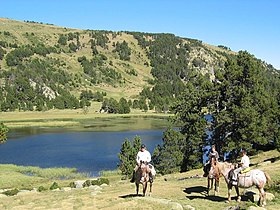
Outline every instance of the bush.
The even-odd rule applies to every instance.
[[[100,178],[96,180],[92,180],[91,183],[93,185],[99,185],[99,186],[103,184],[105,184],[109,185],[109,180],[106,178]]]
[[[109,185],[109,180],[106,178],[101,178],[99,179],[100,185],[105,184]]]
[[[99,182],[99,180],[92,180],[91,184],[94,185],[100,185]]]
[[[52,190],[60,188],[58,184],[58,183],[55,182],[51,185],[50,190]]]
[[[83,187],[89,187],[91,185],[91,181],[90,180],[86,180],[83,184]]]
[[[47,190],[45,187],[41,186],[39,186],[38,191],[38,192],[42,192]]]
[[[18,189],[11,189],[13,190],[8,190],[2,193],[3,194],[7,195],[8,196],[12,196],[16,195],[19,191]]]
[[[69,187],[74,188],[76,188],[76,186],[74,182],[71,182],[69,185]]]

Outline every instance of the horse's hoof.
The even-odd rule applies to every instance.
[[[239,196],[238,195],[237,202],[241,202],[241,197]]]
[[[232,201],[227,200],[226,203],[230,203]]]

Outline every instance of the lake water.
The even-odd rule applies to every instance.
[[[117,154],[120,152],[121,146],[125,139],[127,138],[132,141],[136,135],[140,136],[142,143],[145,143],[151,153],[152,153],[157,144],[162,144],[162,138],[164,129],[148,130],[140,130],[113,132],[64,131],[66,129],[44,129],[44,130],[33,128],[27,129],[11,130],[8,135],[8,141],[4,144],[0,145],[0,163],[5,164],[13,164],[27,166],[38,166],[43,168],[54,167],[66,167],[77,168],[79,172],[86,172],[92,176],[97,176],[101,170],[111,170],[116,169],[119,162]]]

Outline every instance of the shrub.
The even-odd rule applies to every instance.
[[[86,180],[83,184],[83,187],[89,187],[91,185],[91,181],[90,180]]]
[[[2,193],[8,196],[12,196],[16,195],[19,191],[18,189],[11,189],[13,190],[8,190]]]
[[[99,180],[92,180],[91,184],[94,185],[100,185],[99,182]]]
[[[105,184],[109,185],[109,180],[106,178],[100,178],[96,180],[92,180],[91,183],[93,185],[99,185],[99,186],[103,184]]]
[[[109,185],[109,180],[106,178],[101,178],[99,179],[100,185],[105,184]]]
[[[58,184],[58,183],[55,182],[51,185],[50,190],[52,190],[60,188]]]
[[[38,192],[42,192],[47,190],[45,187],[41,186],[39,186],[38,191]]]
[[[76,188],[76,186],[74,182],[71,182],[69,185],[69,187],[74,188]]]

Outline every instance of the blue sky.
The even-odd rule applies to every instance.
[[[198,39],[213,45],[224,45],[230,47],[233,51],[246,50],[280,70],[280,1],[278,0],[172,0],[79,0],[41,0],[1,0],[0,17],[8,18],[18,20],[27,20],[54,24],[60,26],[83,29],[122,31],[132,31],[166,33],[171,33],[183,37]]]

